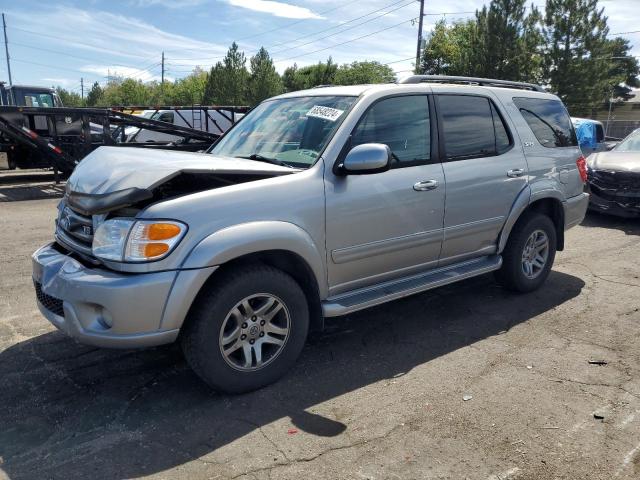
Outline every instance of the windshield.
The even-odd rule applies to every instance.
[[[296,167],[306,168],[314,164],[317,158],[330,139],[356,98],[344,96],[298,97],[267,101],[259,105],[213,147],[210,152],[215,155],[270,160]]]
[[[25,106],[30,107],[53,107],[55,106],[53,94],[49,93],[38,93],[26,92],[24,95],[25,102]]]
[[[640,129],[633,132],[629,135],[617,145],[614,149],[615,151],[626,152],[640,152]]]

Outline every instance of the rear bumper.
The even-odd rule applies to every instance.
[[[173,342],[177,337],[181,326],[193,298],[215,267],[189,271],[165,271],[141,274],[127,274],[100,268],[89,268],[49,244],[32,254],[33,276],[40,311],[54,326],[80,342],[101,347],[122,348],[149,347]]]
[[[598,212],[625,218],[640,218],[640,201],[631,201],[623,199],[619,201],[614,201],[607,199],[601,197],[591,191],[590,198],[589,209]]]
[[[581,193],[581,194],[567,199],[564,203],[565,230],[573,227],[581,223],[585,216],[589,203],[589,199],[590,195],[587,193]]]

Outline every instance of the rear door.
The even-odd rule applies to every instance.
[[[527,125],[520,129],[527,157],[531,166],[530,177],[532,184],[541,179],[552,183],[552,187],[563,192],[567,198],[582,194],[584,186],[577,168],[576,160],[582,155],[570,117],[563,103],[558,99],[549,98],[515,97],[513,101]]]
[[[513,135],[506,116],[500,110],[496,101],[488,96],[472,94],[437,94],[436,99],[440,136],[440,150],[446,182],[446,202],[444,222],[444,238],[440,266],[488,254],[495,253],[499,234],[516,198],[527,185],[527,164],[520,145],[516,145],[517,137]]]

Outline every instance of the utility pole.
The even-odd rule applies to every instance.
[[[605,129],[605,140],[608,135],[610,122],[611,120],[612,106],[612,102],[613,88],[609,96],[609,106],[607,119],[607,123]]]
[[[161,96],[162,98],[164,87],[164,82],[165,64],[165,60],[164,51],[162,52],[161,69]]]
[[[10,64],[10,59],[8,47],[8,42],[7,38],[6,27],[5,15],[6,14],[2,13],[2,17],[4,34],[4,38],[6,57],[7,68],[8,74],[9,86],[12,86],[12,80]]]
[[[424,15],[424,0],[420,0],[420,11],[418,31],[417,44],[416,62],[415,69],[416,73],[420,73],[419,67],[420,63],[420,57],[422,42],[423,21]]]
[[[81,98],[83,102],[84,100],[84,88],[83,79],[81,76],[80,86],[81,84]]]

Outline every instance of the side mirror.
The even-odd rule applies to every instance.
[[[389,169],[392,156],[391,151],[387,145],[375,143],[368,143],[356,146],[349,151],[339,169],[343,174],[367,174],[380,173]]]

